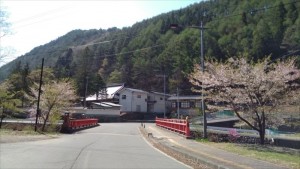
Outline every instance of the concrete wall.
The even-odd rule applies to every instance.
[[[116,116],[120,116],[120,110],[118,109],[76,109],[72,111],[75,113],[85,113],[87,115],[105,115]]]

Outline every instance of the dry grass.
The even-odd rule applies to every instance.
[[[204,143],[217,148],[221,149],[241,155],[266,161],[290,168],[296,169],[300,169],[300,162],[299,158],[300,154],[300,150],[293,149],[287,148],[279,147],[268,145],[243,144],[223,143],[222,143],[204,142]]]

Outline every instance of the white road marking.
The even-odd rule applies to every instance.
[[[155,147],[150,143],[147,141],[149,140],[147,140],[142,136],[142,137],[147,144],[157,151],[173,160],[191,169],[192,169],[194,168],[190,166],[180,161],[179,161],[171,156],[167,154]],[[143,134],[141,132],[141,131],[139,131],[141,135]]]

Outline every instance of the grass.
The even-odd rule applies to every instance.
[[[205,141],[199,141],[201,142],[220,149],[231,152],[241,155],[266,161],[291,168],[299,169],[300,167],[300,159],[299,161],[300,151],[298,150],[285,148],[272,146],[268,145],[255,145],[245,144],[223,143],[217,143]]]
[[[296,133],[294,134],[293,134],[287,135],[292,138],[296,138],[300,139],[300,133]]]
[[[38,131],[40,130],[39,128],[37,132],[34,131],[34,126],[24,125],[26,126],[17,126],[19,125],[11,126],[3,125],[1,129],[0,130],[0,135],[20,136],[29,136],[46,135],[59,135],[60,133],[54,130],[50,130],[45,132]]]
[[[40,133],[36,132],[33,130],[23,130],[21,131],[9,129],[0,129],[0,135],[40,135]]]

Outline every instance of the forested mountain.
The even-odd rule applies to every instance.
[[[124,83],[129,87],[147,90],[163,91],[164,80],[160,75],[166,75],[167,92],[175,93],[177,86],[182,94],[190,94],[190,85],[185,76],[193,70],[193,64],[200,62],[200,30],[187,27],[193,25],[199,26],[202,20],[204,27],[204,49],[205,59],[217,59],[223,61],[230,57],[246,57],[255,61],[270,55],[274,60],[288,54],[299,55],[300,45],[300,0],[294,0],[211,0],[191,5],[186,8],[166,13],[137,23],[129,27],[120,29],[116,28],[111,28],[107,30],[74,30],[63,36],[44,45],[34,48],[33,50],[0,68],[2,81],[14,70],[17,65],[29,65],[31,70],[40,67],[42,58],[45,58],[45,66],[53,68],[56,78],[73,78],[80,90],[78,94],[83,95],[84,85],[88,81],[90,94],[103,79],[105,83]],[[181,25],[180,29],[173,30],[169,29],[172,22]]]

